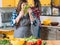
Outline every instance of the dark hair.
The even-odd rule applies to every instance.
[[[38,14],[37,18],[41,19],[39,18],[41,14],[41,4],[39,0],[34,0],[34,5],[40,13],[37,12],[35,13],[39,13]]]
[[[34,0],[34,6],[40,8],[41,8],[41,5],[39,0]]]
[[[16,10],[16,11],[18,15],[21,10],[21,4],[23,3],[27,3],[27,0],[19,0]]]

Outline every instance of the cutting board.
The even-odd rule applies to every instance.
[[[45,45],[60,45],[60,40],[47,40],[46,42],[48,43]]]

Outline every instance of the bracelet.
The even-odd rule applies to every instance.
[[[30,23],[33,24],[33,22]]]

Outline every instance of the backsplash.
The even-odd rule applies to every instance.
[[[0,8],[0,12],[11,12],[15,10],[15,8]]]
[[[48,18],[52,20],[51,21],[55,22],[59,22],[60,24],[60,17],[58,16],[40,16],[41,24],[43,21],[44,20]]]

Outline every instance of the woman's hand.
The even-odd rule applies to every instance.
[[[20,19],[24,16],[24,11],[22,9],[19,14],[15,20],[17,24],[18,23]]]
[[[20,17],[23,17],[24,15],[24,11],[22,9],[19,14]]]
[[[32,14],[32,9],[30,7],[28,10],[29,15],[30,14]]]
[[[31,23],[32,22],[35,20],[32,14],[32,9],[30,8],[29,7],[28,11]]]

